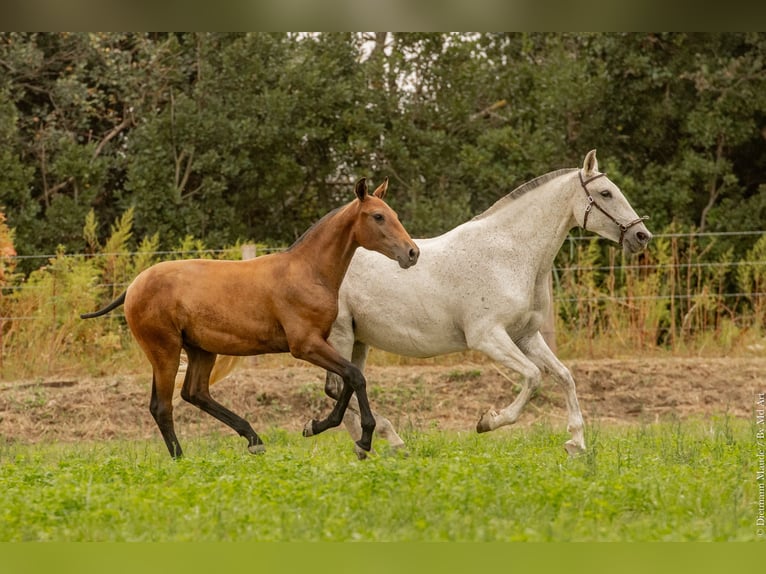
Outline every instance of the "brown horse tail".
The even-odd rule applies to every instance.
[[[95,312],[82,314],[80,315],[81,319],[87,319],[96,317],[101,316],[108,313],[125,302],[126,294],[127,291],[125,291],[105,307]]]

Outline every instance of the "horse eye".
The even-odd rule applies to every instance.
[[[604,190],[600,192],[600,195],[605,198],[610,198],[612,197],[612,193],[608,190]]]
[[[376,222],[380,222],[379,223],[384,221],[384,217],[383,215],[379,213],[375,213],[374,215],[373,213],[373,218]]]

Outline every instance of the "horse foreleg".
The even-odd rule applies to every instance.
[[[388,441],[391,448],[398,452],[405,448],[405,443],[397,433],[391,421],[376,411],[371,410],[376,422],[375,433],[381,438]],[[354,441],[360,440],[362,435],[361,420],[359,413],[359,405],[356,396],[352,395],[343,419],[343,423],[347,431]],[[325,390],[327,396],[337,401],[339,397],[344,382],[338,376],[333,373],[328,372],[326,377]]]
[[[248,441],[248,450],[255,455],[266,451],[262,440],[247,421],[213,399],[209,392],[211,375],[216,359],[216,354],[191,347],[186,347],[188,359],[188,365],[181,393],[182,398],[230,427]]]
[[[352,362],[360,371],[364,372],[369,349],[367,345],[354,339],[353,330],[338,328],[338,322],[333,329],[330,339],[331,344],[344,356],[350,356]],[[401,451],[406,444],[396,432],[392,423],[384,416],[374,410],[371,411],[376,421],[375,433],[389,442],[390,447],[396,451]],[[350,400],[343,421],[344,425],[354,441],[360,440],[362,432],[358,400],[354,394]],[[336,401],[340,395],[343,380],[333,373],[328,372],[326,378],[325,393]]]
[[[369,403],[366,390],[366,381],[361,371],[352,363],[344,358],[323,338],[317,336],[312,338],[307,338],[291,345],[291,353],[297,358],[305,360],[326,370],[337,374],[344,380],[336,403],[331,413],[325,419],[319,420],[311,419],[304,428],[303,435],[307,437],[315,435],[337,426],[342,422],[353,393],[357,396],[361,421],[361,438],[355,442],[357,454],[361,460],[366,457],[366,453],[372,450],[372,435],[376,425]]]
[[[539,333],[520,344],[529,357],[539,368],[547,370],[564,391],[568,416],[567,430],[573,437],[563,445],[570,456],[578,454],[585,450],[584,431],[584,423],[576,393],[575,382],[569,370],[559,360],[544,341],[543,336]]]

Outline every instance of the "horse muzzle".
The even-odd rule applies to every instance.
[[[417,263],[420,253],[419,249],[416,245],[412,244],[410,247],[405,249],[404,253],[397,256],[397,260],[401,268],[406,269],[413,266]]]
[[[652,233],[647,229],[645,225],[641,224],[627,230],[622,239],[622,243],[623,249],[626,254],[635,254],[645,250],[652,238]]]

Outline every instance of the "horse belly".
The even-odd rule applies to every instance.
[[[214,353],[230,355],[251,355],[284,352],[289,350],[285,333],[280,324],[268,319],[260,318],[256,315],[244,315],[240,317],[231,317],[211,316],[206,318],[201,314],[196,317],[194,322],[187,324],[182,330],[183,339],[187,343]]]
[[[450,321],[443,321],[438,318],[430,316],[414,318],[410,315],[406,317],[387,316],[384,321],[368,320],[355,317],[355,339],[370,346],[384,351],[409,357],[426,358],[467,349],[464,334]]]

